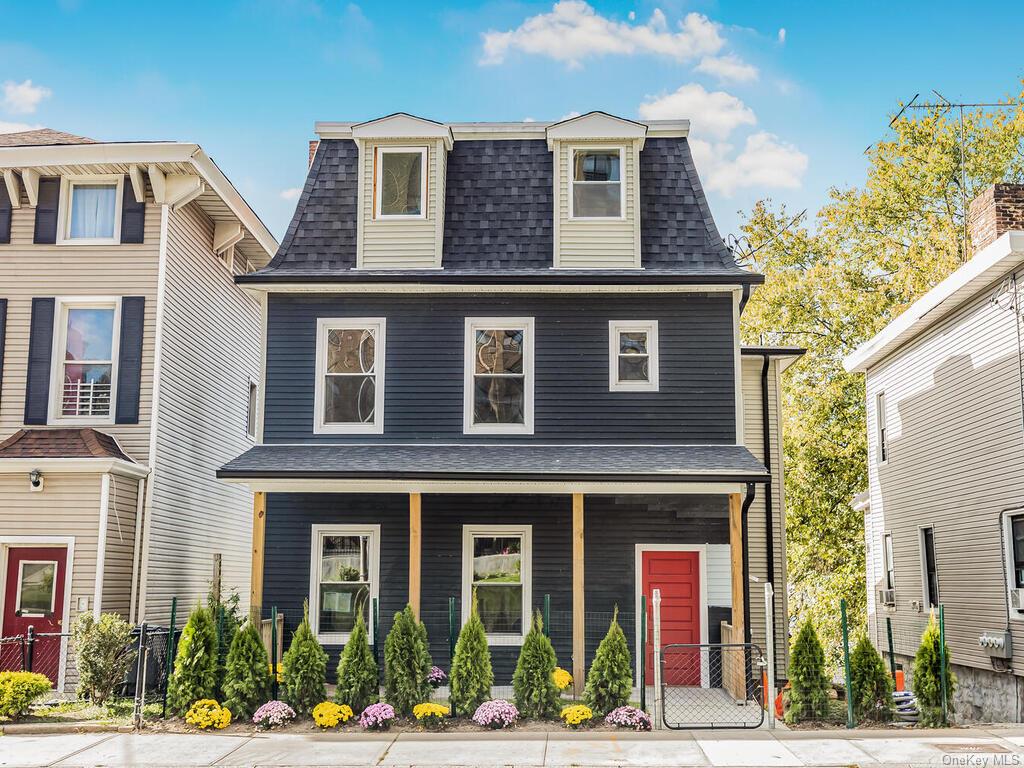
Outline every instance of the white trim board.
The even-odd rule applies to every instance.
[[[94,474],[109,473],[136,479],[145,477],[151,472],[146,466],[115,458],[1,458],[0,463],[0,474],[26,474],[37,469],[45,475],[46,472],[77,474]]]
[[[583,493],[592,494],[674,494],[678,495],[697,494],[740,494],[745,492],[745,483],[699,482],[643,482],[597,481],[577,482],[561,480],[547,481],[489,481],[485,480],[447,481],[421,481],[405,479],[388,480],[264,478],[221,478],[222,482],[246,486],[253,492],[385,493],[463,493],[486,494],[520,493],[561,494]]]
[[[599,294],[608,295],[700,293],[705,294],[742,293],[742,285],[717,283],[704,285],[688,284],[660,284],[656,285],[636,284],[566,284],[546,283],[492,284],[393,282],[301,282],[245,282],[239,283],[244,289],[258,293],[404,294],[572,294]],[[552,266],[552,273],[557,274],[560,270]]]

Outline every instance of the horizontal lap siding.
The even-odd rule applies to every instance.
[[[886,531],[893,533],[896,609],[875,608],[876,640],[885,646],[885,616],[891,617],[897,653],[913,655],[928,614],[912,610],[910,603],[923,597],[918,526],[933,526],[940,601],[945,605],[946,633],[953,659],[959,664],[990,669],[990,658],[978,644],[980,632],[1006,626],[1006,592],[1000,522],[1001,510],[1024,505],[1024,432],[1022,428],[1019,323],[1001,286],[995,283],[962,308],[870,370],[867,377],[869,473],[870,502],[876,540]],[[875,397],[882,391],[886,393],[889,457],[887,465],[878,465]],[[1012,620],[1014,646],[1024,644],[1024,621]],[[884,566],[876,565],[872,592],[883,587]],[[1018,657],[1013,666],[1018,675],[1024,673],[1024,663]]]
[[[734,361],[731,299],[721,295],[568,297],[352,296],[295,297],[270,295],[267,364],[267,401],[264,434],[265,442],[337,441],[337,436],[312,435],[316,324],[318,317],[386,317],[387,323],[384,436],[345,436],[345,440],[370,441],[431,438],[466,441],[498,442],[550,440],[616,442],[658,442],[728,443],[735,439]],[[466,316],[535,317],[535,435],[463,436],[463,353]],[[659,321],[660,361],[660,391],[656,393],[608,392],[608,320],[650,319]]]
[[[110,481],[105,553],[102,609],[104,613],[115,612],[128,619],[130,613],[132,579],[135,549],[136,520],[139,484],[138,480],[112,475]]]

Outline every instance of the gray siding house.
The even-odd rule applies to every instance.
[[[943,604],[947,639],[959,685],[955,701],[958,719],[966,721],[1021,721],[1024,716],[1024,508],[1024,387],[1020,280],[1024,277],[1024,187],[1000,184],[990,188],[973,203],[969,212],[974,256],[847,359],[846,369],[866,374],[869,487],[856,501],[865,514],[868,621],[877,648],[887,649],[887,621],[892,624],[896,657],[907,671],[930,612]]]
[[[235,279],[261,297],[265,325],[264,386],[256,446],[222,467],[219,477],[255,491],[251,603],[283,611],[293,631],[308,599],[312,627],[333,655],[344,645],[357,615],[378,600],[382,639],[395,612],[410,603],[428,626],[435,663],[448,666],[449,599],[465,620],[475,591],[490,640],[498,684],[507,684],[533,610],[550,598],[552,638],[563,667],[571,667],[578,685],[617,605],[633,648],[649,643],[635,617],[655,586],[668,594],[665,642],[717,642],[724,637],[764,643],[763,582],[776,585],[776,636],[786,637],[784,528],[778,380],[801,350],[740,347],[737,321],[750,293],[764,278],[739,267],[715,227],[691,158],[686,121],[635,122],[594,112],[562,123],[440,123],[400,114],[365,123],[321,123],[304,189],[280,250],[267,267]]]

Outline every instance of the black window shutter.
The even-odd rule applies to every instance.
[[[115,420],[116,424],[137,424],[139,420],[139,410],[145,305],[145,297],[123,297],[121,303],[120,337]]]
[[[137,203],[130,177],[125,177],[123,185],[123,192],[121,222],[121,243],[135,244],[144,242],[145,201]]]
[[[0,184],[0,244],[10,244],[12,212],[12,205],[5,184]]]
[[[7,299],[0,299],[0,402],[2,402],[2,390],[4,362],[6,323],[7,307]]]
[[[32,304],[24,419],[25,425],[43,425],[47,424],[51,365],[51,357],[53,342],[55,298],[33,298]]]
[[[57,237],[60,178],[44,178],[39,180],[38,198],[36,209],[34,243],[39,244],[55,244]]]

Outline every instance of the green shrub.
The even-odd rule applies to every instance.
[[[103,705],[114,693],[116,688],[122,684],[136,657],[137,651],[131,637],[133,627],[116,614],[103,613],[97,622],[91,612],[81,612],[72,626],[72,646],[75,650],[76,662],[79,678],[77,689],[78,697],[90,700],[98,705]]]
[[[489,649],[485,629],[479,615],[474,591],[470,616],[460,631],[450,669],[450,702],[456,712],[470,717],[481,704],[491,698],[491,687],[494,679]]]
[[[790,705],[784,716],[787,723],[796,723],[804,721],[825,719],[829,712],[829,683],[825,670],[825,659],[823,649],[812,622],[808,620],[803,626],[794,641],[791,652],[790,673]]]
[[[338,704],[348,705],[357,716],[360,712],[379,699],[379,677],[378,668],[370,647],[365,623],[360,610],[348,641],[345,645],[340,657],[337,668],[337,681],[335,700]]]
[[[225,665],[225,676],[223,684],[224,704],[231,712],[235,720],[249,720],[259,706],[266,702],[270,697],[272,681],[267,653],[255,624],[250,620],[235,634],[228,652]]]
[[[916,699],[919,712],[919,725],[926,727],[937,727],[942,725],[942,699],[940,641],[940,631],[933,612],[921,639],[921,643],[914,659],[911,686]],[[953,696],[956,680],[951,668],[949,648],[945,646],[945,656],[947,672],[946,691],[947,708],[951,714],[953,710]]]
[[[849,694],[853,702],[855,715],[858,721],[869,720],[884,722],[891,720],[893,712],[893,683],[887,672],[883,659],[865,634],[860,637],[850,657],[850,670],[851,690]]]
[[[326,698],[326,670],[328,657],[311,630],[308,619],[308,605],[305,605],[303,620],[293,635],[289,648],[283,655],[282,661],[285,695],[285,701],[300,715],[309,715],[314,707]]]
[[[530,629],[524,640],[513,677],[513,686],[515,703],[522,717],[549,718],[556,716],[559,710],[559,692],[553,680],[553,674],[557,665],[557,657],[549,639],[544,635],[541,614],[537,611],[532,620]]]
[[[425,626],[417,620],[411,606],[407,605],[402,611],[395,614],[394,622],[385,642],[385,697],[398,713],[411,716],[415,705],[429,700],[432,688],[427,678],[432,665]]]
[[[52,688],[50,680],[41,674],[29,672],[18,672],[6,671],[0,673],[0,716],[15,719],[27,711],[35,699],[49,692]]]
[[[217,652],[216,633],[212,617],[207,608],[197,605],[193,610],[180,636],[174,663],[174,671],[169,684],[168,699],[169,708],[182,717],[196,700],[215,698],[217,690]]]
[[[209,611],[214,624],[217,641],[217,661],[216,674],[218,689],[217,701],[222,700],[225,696],[223,687],[226,679],[226,672],[227,656],[234,638],[242,624],[242,619],[240,611],[240,597],[237,591],[232,591],[226,600],[218,598],[211,589],[207,599]]]
[[[619,707],[628,705],[632,691],[632,667],[631,658],[625,635],[617,621],[618,608],[616,605],[608,632],[599,645],[587,676],[584,694],[584,702],[596,713],[605,714]]]

